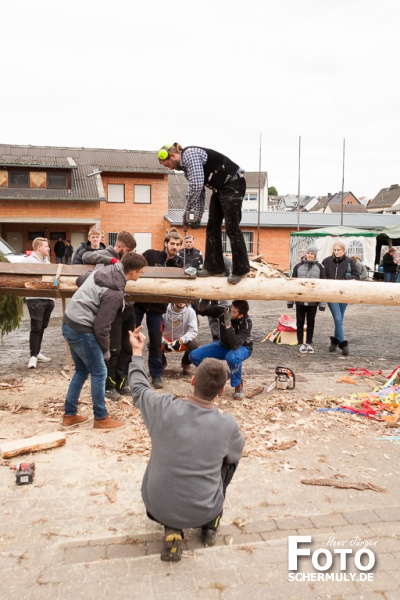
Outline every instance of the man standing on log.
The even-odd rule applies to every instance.
[[[53,312],[55,304],[52,298],[33,297],[35,298],[26,297],[26,302],[29,312],[31,321],[29,342],[30,350],[30,358],[28,364],[29,369],[37,367],[37,362],[50,362],[51,358],[45,356],[41,351],[41,347],[44,331],[48,326],[51,314]],[[39,264],[50,264],[49,257],[50,248],[47,239],[39,237],[34,239],[32,243],[33,251],[28,257],[23,259],[21,262]]]
[[[225,269],[223,257],[222,236],[221,228],[224,218],[227,235],[230,241],[232,256],[232,272],[227,281],[232,284],[238,284],[250,270],[246,246],[243,234],[240,228],[240,223],[242,215],[242,204],[246,189],[246,182],[243,175],[243,170],[229,158],[214,150],[195,146],[190,146],[183,149],[177,142],[170,146],[165,144],[158,152],[159,163],[171,170],[182,170],[189,184],[183,221],[184,226],[190,225],[192,229],[199,227],[204,210],[205,200],[205,185],[212,190],[206,234],[206,243],[204,265],[204,269],[198,272],[198,277],[221,276]]]

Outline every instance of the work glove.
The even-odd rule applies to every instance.
[[[223,315],[225,327],[230,327],[231,325],[232,310],[232,306],[231,305],[227,307],[226,306],[224,314]]]
[[[109,361],[111,356],[110,351],[106,351],[108,352],[103,353],[103,357],[105,362],[108,362]]]
[[[319,311],[325,311],[326,307],[325,305],[319,305],[319,308],[318,306]]]
[[[290,309],[294,308],[294,302],[287,302],[287,308]]]
[[[172,350],[171,346],[168,341],[164,340],[161,345],[161,348],[163,352],[172,352]]]
[[[115,258],[111,258],[110,264],[116,264],[121,261],[119,261],[119,260]]]
[[[182,349],[183,343],[182,339],[179,339],[175,341],[171,344],[172,349],[175,351],[179,351]]]

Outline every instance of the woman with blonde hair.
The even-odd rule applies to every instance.
[[[333,244],[331,256],[325,258],[322,263],[325,268],[326,279],[345,280],[350,280],[352,279],[359,280],[360,278],[355,262],[352,258],[346,255],[346,246],[342,241],[338,240]],[[349,353],[348,343],[345,337],[343,326],[344,315],[347,307],[347,303],[334,302],[336,303],[329,302],[328,306],[331,312],[334,322],[334,336],[330,336],[331,342],[329,349],[330,352],[335,352],[338,346],[342,350],[342,354],[346,357]]]

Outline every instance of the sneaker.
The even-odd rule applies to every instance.
[[[202,543],[204,547],[214,546],[216,542],[217,530],[213,529],[203,528],[202,531]]]
[[[126,384],[117,390],[119,394],[124,395],[131,396],[132,392],[130,386]]]
[[[206,269],[202,269],[198,271],[197,276],[200,277],[222,277],[223,275],[222,271],[221,273],[219,273],[213,272]]]
[[[231,284],[237,284],[246,276],[244,275],[234,275],[232,274],[228,276],[227,281]]]
[[[303,354],[306,354],[308,350],[307,349],[307,344],[301,344],[299,348],[299,352]]]
[[[47,357],[43,354],[40,352],[37,356],[37,361],[42,362],[51,362],[52,359]]]
[[[312,345],[310,344],[306,344],[307,349],[307,353],[314,353],[314,349]]]
[[[184,376],[188,376],[192,375],[191,366],[189,365],[185,365],[187,366],[182,366],[182,373]]]
[[[61,425],[64,428],[71,428],[79,425],[83,423],[88,421],[88,417],[86,417],[78,415],[66,415],[64,414]]]
[[[163,389],[163,383],[161,378],[159,377],[157,377],[152,379],[152,384],[155,389]]]
[[[31,356],[29,361],[28,364],[28,369],[36,368],[37,366],[37,357],[33,356]]]
[[[121,400],[122,396],[117,391],[115,388],[105,389],[105,397],[115,402]]]
[[[182,552],[182,533],[180,530],[169,528],[167,528],[165,532],[165,536],[161,552],[160,557],[162,561],[170,561],[177,562],[181,560]]]
[[[94,429],[103,430],[108,430],[125,427],[125,422],[115,420],[111,419],[109,415],[105,417],[100,419],[99,418],[95,418],[93,427]]]
[[[243,381],[241,381],[239,385],[235,387],[235,391],[233,397],[235,399],[241,399],[245,397],[245,395],[243,389]]]

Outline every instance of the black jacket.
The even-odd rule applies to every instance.
[[[72,264],[83,264],[83,262],[82,258],[84,253],[87,252],[93,251],[91,244],[88,240],[87,242],[82,242],[76,251],[72,259]],[[102,243],[100,243],[100,249],[105,249],[105,245]]]
[[[354,279],[359,280],[360,277],[354,260],[345,254],[342,257],[338,258],[331,256],[325,258],[322,263],[325,268],[326,279],[337,279],[341,280]]]
[[[149,249],[144,252],[143,255],[146,259],[149,266],[172,267],[183,267],[183,260],[178,254],[172,259],[167,259],[167,254],[165,250],[157,251],[159,250]],[[146,312],[152,312],[160,314],[165,314],[168,304],[160,303],[145,303],[135,302],[135,306]]]
[[[187,249],[185,248],[179,251],[179,255],[184,263],[186,267],[192,266],[197,269],[203,264],[203,259],[201,251],[196,248]]]

